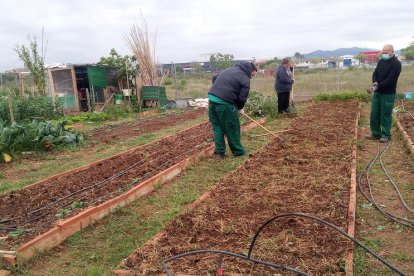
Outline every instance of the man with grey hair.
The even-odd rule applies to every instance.
[[[374,140],[378,140],[383,143],[388,143],[391,139],[392,113],[393,110],[397,84],[398,79],[401,72],[401,64],[394,54],[394,49],[392,45],[386,44],[382,49],[382,58],[380,59],[372,76],[373,85],[368,92],[373,93],[371,107],[370,123],[371,135],[367,137],[367,139]]]

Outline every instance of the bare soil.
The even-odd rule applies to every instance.
[[[133,123],[124,123],[113,125],[106,126],[101,128],[94,129],[89,135],[90,139],[98,141],[104,143],[109,143],[118,140],[122,140],[141,135],[145,133],[152,132],[179,124],[185,121],[191,120],[207,114],[208,109],[204,108],[198,108],[196,109],[189,109],[185,110],[181,113],[164,115],[160,115],[156,117],[143,120],[139,120]]]
[[[13,237],[8,237],[2,245],[2,250],[15,248],[19,245],[50,229],[58,219],[65,219],[78,213],[83,209],[91,205],[97,205],[124,192],[132,187],[196,153],[208,147],[212,141],[212,132],[209,123],[199,125],[135,150],[122,155],[99,163],[82,171],[78,171],[66,176],[53,178],[38,185],[33,185],[21,190],[13,191],[0,197],[1,214],[0,219],[0,227],[17,227],[28,231],[23,236]],[[0,231],[0,236],[7,235],[9,231]],[[78,206],[81,201],[84,206]],[[75,202],[77,206],[71,205]]]
[[[252,155],[241,167],[218,182],[210,192],[208,197],[168,225],[160,235],[147,243],[131,255],[120,267],[133,271],[138,275],[150,275],[163,272],[160,261],[177,254],[197,249],[213,249],[245,254],[254,234],[263,223],[275,215],[290,212],[301,212],[317,216],[346,229],[351,171],[352,147],[358,108],[358,102],[321,102],[315,104],[307,110],[304,116],[296,119],[290,127],[293,131],[283,135],[284,143],[274,140],[267,146],[257,153]],[[314,275],[327,275],[344,274],[344,258],[350,243],[332,231],[322,226],[301,218],[287,218],[268,225],[258,239],[252,257],[258,259],[290,266]],[[172,272],[196,275],[214,274],[218,255],[196,255],[174,261],[169,268]],[[232,258],[224,257],[222,265],[225,273],[240,273],[244,275],[268,275],[276,272],[266,267],[255,265]]]
[[[408,101],[404,101],[404,108],[407,112],[398,113],[397,117],[400,122],[412,140],[414,141],[414,102]]]

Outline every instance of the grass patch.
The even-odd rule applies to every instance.
[[[340,92],[326,93],[322,93],[318,95],[313,98],[315,101],[349,101],[354,100],[356,99],[364,102],[368,102],[371,98],[371,95],[365,92],[354,91],[352,92]]]

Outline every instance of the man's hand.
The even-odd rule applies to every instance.
[[[238,112],[240,115],[244,115],[245,113],[244,114],[244,109],[239,109]]]

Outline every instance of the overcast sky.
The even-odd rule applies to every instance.
[[[40,43],[42,27],[46,30],[44,36],[48,41],[46,59],[46,63],[93,63],[99,61],[100,56],[108,56],[111,48],[115,48],[122,55],[131,55],[123,39],[132,25],[140,22],[140,11],[146,21],[152,38],[157,31],[156,55],[160,63],[202,61],[208,60],[210,53],[220,52],[234,55],[236,59],[249,58],[266,58],[292,56],[296,51],[303,54],[318,50],[332,50],[345,47],[365,47],[379,49],[386,43],[392,43],[396,49],[407,47],[410,42],[414,40],[414,0],[374,0],[370,1],[358,0],[341,1],[337,0],[291,0],[287,1],[269,0],[176,0],[172,1],[164,0],[101,0],[97,1],[81,0],[27,0],[11,1],[1,0],[0,31],[0,72],[23,66],[14,50],[17,44],[28,44],[27,35],[35,35]]]

